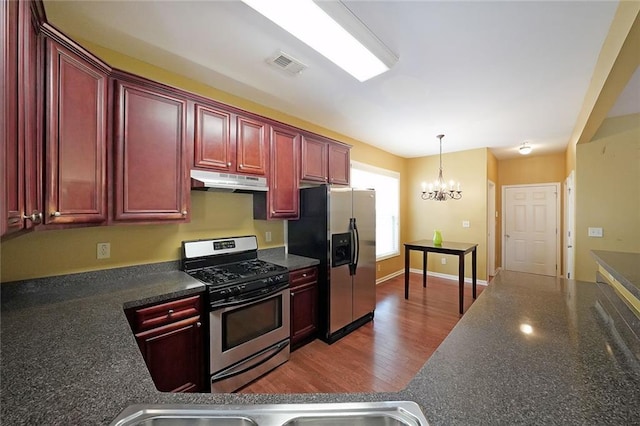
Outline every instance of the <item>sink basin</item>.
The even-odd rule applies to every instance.
[[[409,401],[385,401],[379,402],[317,404],[283,404],[231,406],[181,405],[133,405],[127,408],[112,422],[110,426],[292,426],[429,426],[417,403]]]

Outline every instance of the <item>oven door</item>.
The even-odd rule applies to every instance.
[[[213,374],[277,345],[290,337],[290,292],[288,288],[273,294],[264,296],[259,299],[231,306],[221,307],[210,312],[210,373]]]

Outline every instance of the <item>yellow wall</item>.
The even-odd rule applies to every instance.
[[[462,200],[440,202],[420,199],[422,181],[432,182],[438,177],[439,155],[408,159],[407,200],[409,211],[409,222],[406,231],[407,241],[426,239],[432,239],[435,228],[441,230],[443,241],[452,241],[478,243],[477,259],[478,269],[478,279],[486,280],[486,239],[487,161],[488,148],[443,154],[443,172],[445,180],[455,180],[461,183],[463,194]],[[430,255],[427,270],[457,276],[458,272],[458,262],[456,256]],[[411,267],[422,269],[422,255],[418,252],[411,252]],[[465,267],[465,275],[471,277],[471,258],[467,256]],[[462,223],[465,219],[470,222],[470,228],[463,228]],[[439,263],[442,256],[447,258],[446,266]]]
[[[284,221],[253,221],[252,196],[248,194],[208,193],[196,191],[191,193],[191,222],[187,224],[123,225],[49,231],[39,231],[2,242],[0,280],[4,282],[118,267],[175,260],[180,258],[180,242],[185,240],[243,235],[257,235],[260,249],[284,245]],[[348,137],[235,96],[140,61],[89,43],[82,42],[89,50],[114,67],[157,81],[186,90],[353,145],[351,159],[401,173],[401,225],[406,222],[405,196],[402,187],[406,172],[404,159]],[[402,268],[402,257],[398,256],[380,262],[379,278]],[[96,246],[98,242],[111,242],[111,258],[102,260],[96,260]],[[268,243],[263,239],[267,231],[272,232],[272,241]]]
[[[498,161],[498,179],[496,195],[498,212],[497,227],[496,261],[497,265],[502,265],[502,193],[504,185],[512,185],[546,183],[562,183],[565,179],[565,153],[554,154],[535,156],[525,156]],[[562,207],[562,197],[560,196],[558,199]],[[560,223],[562,227],[562,219]]]
[[[629,252],[640,252],[640,113],[605,120],[590,142],[577,145],[576,160],[576,249],[575,253],[576,269],[576,279],[586,281],[595,281],[596,265],[590,254],[590,250],[607,250]],[[603,238],[588,237],[588,227],[603,227]]]

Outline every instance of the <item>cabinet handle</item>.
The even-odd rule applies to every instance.
[[[171,316],[174,312],[174,310],[173,309],[169,309],[168,312],[168,316]]]
[[[196,324],[196,327],[200,328],[202,325],[202,323],[198,321]]]
[[[185,216],[189,213],[185,210],[183,212],[182,210],[182,215]]]
[[[52,217],[60,217],[61,215],[61,213],[57,211],[53,212],[51,214]]]
[[[33,211],[31,215],[27,216],[28,215],[23,215],[22,219],[31,220],[34,224],[38,224],[42,222],[42,213],[37,211]]]

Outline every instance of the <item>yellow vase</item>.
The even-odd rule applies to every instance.
[[[442,244],[442,236],[440,231],[439,230],[435,230],[434,232],[433,241],[434,245],[438,245],[438,246]]]

